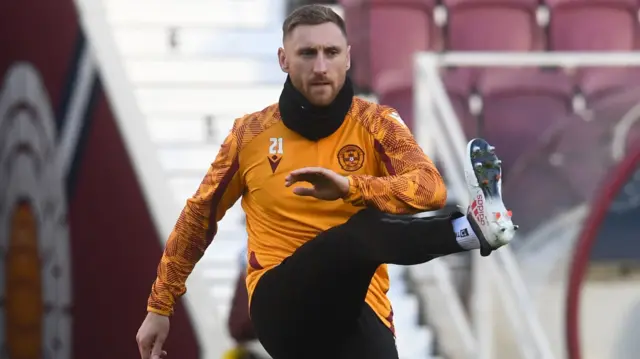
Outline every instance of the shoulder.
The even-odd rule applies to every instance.
[[[352,119],[358,122],[372,134],[374,135],[389,131],[403,129],[407,129],[407,127],[396,109],[388,106],[378,104],[358,97],[354,97],[351,113]]]
[[[238,149],[240,150],[248,145],[252,140],[275,124],[281,122],[281,120],[278,103],[269,106],[259,111],[245,115],[235,120],[231,133],[238,143]]]

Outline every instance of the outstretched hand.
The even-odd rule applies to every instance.
[[[169,332],[170,322],[168,317],[149,312],[142,324],[136,336],[136,339],[140,353],[141,359],[165,359],[168,353],[162,349]]]
[[[292,171],[285,180],[285,186],[289,187],[298,182],[307,182],[314,186],[310,188],[302,187],[295,187],[293,190],[294,193],[301,196],[311,196],[322,200],[331,201],[343,198],[349,193],[349,182],[348,178],[325,168],[315,167],[309,167]]]

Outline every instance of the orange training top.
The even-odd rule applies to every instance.
[[[186,292],[185,281],[216,233],[217,223],[241,196],[246,218],[248,237],[248,267],[247,286],[250,298],[261,276],[294,252],[297,248],[323,231],[343,223],[363,206],[373,206],[387,213],[406,214],[442,208],[446,200],[446,188],[440,175],[433,163],[421,149],[394,109],[369,102],[356,97],[341,127],[333,134],[316,142],[308,140],[290,130],[282,123],[277,104],[236,120],[232,129],[194,196],[188,200],[166,245],[148,303],[148,311],[170,316],[177,298]],[[294,195],[292,189],[284,186],[286,176],[293,170],[316,165],[349,177],[350,185],[349,195],[343,200],[327,201]],[[392,328],[392,309],[386,293],[390,287],[386,264],[379,267],[371,282],[366,300],[385,324]]]

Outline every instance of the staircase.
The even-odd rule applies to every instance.
[[[137,105],[145,120],[176,203],[175,219],[187,198],[193,194],[236,118],[264,107],[277,101],[285,78],[278,65],[276,51],[281,44],[281,25],[285,8],[284,0],[102,0],[108,24]],[[214,242],[197,267],[205,279],[211,301],[216,306],[219,320],[226,320],[236,277],[240,267],[237,259],[246,242],[246,234],[242,221],[243,212],[238,204],[227,212]],[[432,335],[428,327],[418,326],[418,298],[407,293],[401,267],[389,266],[393,284],[390,293],[394,307],[398,348],[401,359],[421,359],[432,358]]]
[[[194,192],[217,153],[220,145],[232,127],[234,119],[246,113],[253,112],[277,101],[285,76],[279,69],[275,52],[280,43],[280,33],[277,21],[281,19],[279,1],[269,0],[169,0],[153,1],[103,0],[109,23],[139,107],[146,120],[151,137],[157,147],[159,159],[166,173],[173,196],[180,207]],[[233,292],[233,283],[238,273],[237,257],[245,244],[246,234],[241,221],[243,214],[239,203],[227,212],[214,242],[198,266],[211,285],[210,293],[223,319],[227,317],[229,300]]]

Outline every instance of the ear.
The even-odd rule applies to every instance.
[[[347,47],[347,63],[346,70],[349,70],[351,66],[351,55],[350,53],[351,47],[349,44]]]
[[[289,66],[284,49],[281,46],[278,50],[278,58],[281,69],[284,73],[288,73],[289,70]]]

